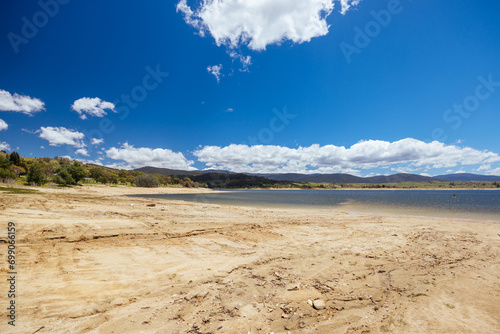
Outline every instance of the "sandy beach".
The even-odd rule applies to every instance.
[[[500,224],[416,217],[398,217],[355,214],[339,210],[271,209],[240,207],[129,197],[124,195],[184,192],[207,192],[201,189],[169,188],[148,189],[127,187],[82,186],[65,189],[39,188],[40,194],[0,194],[2,225],[0,232],[0,248],[2,279],[0,298],[0,333],[332,333],[494,333],[500,331]],[[7,222],[15,222],[17,230],[16,327],[9,326],[7,315],[8,300]]]

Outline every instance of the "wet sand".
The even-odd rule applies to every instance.
[[[5,279],[0,286],[0,333],[330,333],[492,333],[500,331],[500,224],[419,217],[374,216],[367,214],[354,214],[339,210],[271,209],[228,206],[126,197],[127,194],[151,193],[200,192],[204,190],[166,188],[150,189],[97,186],[85,186],[68,189],[43,189],[40,194],[19,195],[0,193],[0,206],[3,227],[0,231],[1,276],[6,278],[7,221],[15,221],[17,228],[17,315],[15,328],[7,324],[6,312],[8,287]],[[316,300],[324,301],[324,308],[310,306]]]

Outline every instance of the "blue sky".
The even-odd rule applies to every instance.
[[[70,1],[66,0],[18,1],[0,2],[0,148],[33,157],[67,156],[84,161],[124,168],[151,166],[181,169],[200,169],[213,168],[242,172],[352,173],[361,176],[402,172],[431,175],[460,171],[500,175],[500,28],[498,1],[335,0],[197,1]]]

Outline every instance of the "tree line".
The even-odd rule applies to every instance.
[[[49,183],[61,186],[67,186],[76,185],[80,183],[90,183],[124,185],[133,185],[141,187],[175,186],[190,187],[198,187],[206,185],[195,182],[187,177],[183,178],[174,177],[158,174],[150,175],[139,171],[127,170],[119,170],[88,164],[84,164],[77,161],[72,161],[66,157],[42,158],[30,158],[22,157],[16,152],[8,153],[4,151],[0,151],[0,182],[5,183],[24,183],[28,185],[43,185]]]

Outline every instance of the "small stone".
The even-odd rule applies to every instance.
[[[312,300],[309,299],[307,302],[310,306],[313,306],[313,304]]]
[[[326,305],[324,301],[319,299],[313,302],[313,307],[317,310],[325,309],[326,307]]]

